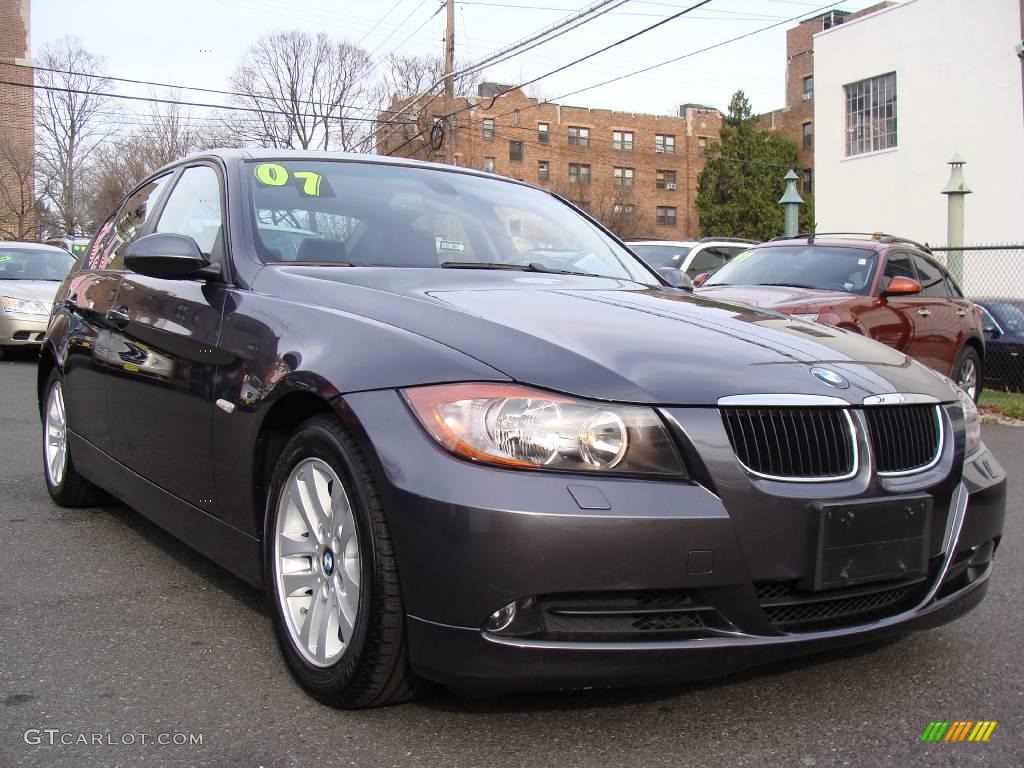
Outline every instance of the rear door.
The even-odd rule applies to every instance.
[[[119,367],[112,369],[109,396],[115,458],[148,480],[200,508],[212,510],[215,503],[212,452],[212,413],[218,342],[225,291],[222,284],[196,279],[169,280],[125,272],[116,304]],[[185,167],[177,177],[151,231],[190,235],[212,262],[222,262],[224,249],[222,180],[217,167],[202,163]]]
[[[861,321],[867,328],[872,338],[898,350],[934,368],[936,361],[930,340],[934,300],[925,296],[921,294],[884,296],[874,303],[872,311],[861,315]],[[920,281],[912,255],[904,251],[890,251],[887,256],[883,276],[878,290],[882,293],[894,277],[905,277]]]
[[[922,285],[921,298],[929,313],[920,330],[922,335],[920,343],[930,361],[929,365],[943,374],[951,375],[957,357],[968,335],[968,330],[976,320],[970,303],[954,295],[953,282],[944,268],[930,258],[916,253],[912,257]]]

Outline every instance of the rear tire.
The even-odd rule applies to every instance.
[[[429,685],[415,675],[408,663],[405,618],[394,551],[380,498],[361,450],[335,417],[322,414],[303,423],[286,444],[273,470],[264,527],[264,572],[267,596],[279,645],[292,674],[313,697],[330,706],[352,709],[396,704],[414,698]]]
[[[63,386],[58,370],[54,368],[46,384],[46,396],[42,413],[43,439],[42,447],[44,476],[50,496],[59,506],[72,508],[97,506],[104,498],[103,492],[77,472],[73,463],[67,439],[67,419],[63,395]]]
[[[957,359],[954,369],[954,380],[977,404],[982,390],[982,364],[980,356],[974,347],[968,345],[964,347]]]

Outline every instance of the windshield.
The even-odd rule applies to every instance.
[[[842,291],[865,296],[870,287],[876,260],[874,251],[866,249],[810,245],[753,248],[738,255],[726,264],[705,282],[703,286],[724,285],[771,285],[790,286],[821,290]]]
[[[1019,333],[1024,332],[1024,302],[1020,303],[1010,302],[993,302],[986,305],[1005,331],[1013,333]]]
[[[443,266],[505,268],[580,273],[628,279],[656,285],[659,281],[630,254],[591,222],[545,192],[519,184],[439,170],[344,161],[283,161],[246,163],[258,252],[264,262],[330,263],[339,265],[438,268]]]
[[[0,280],[33,280],[62,281],[68,274],[75,261],[74,257],[65,251],[56,249],[50,250],[9,247],[0,244]]]
[[[654,268],[669,267],[681,268],[691,248],[690,246],[662,245],[655,245],[634,243],[629,245],[632,251],[650,266]]]

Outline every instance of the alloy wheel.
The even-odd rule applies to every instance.
[[[44,450],[47,475],[51,485],[55,488],[60,485],[64,477],[67,461],[67,430],[66,415],[61,383],[58,381],[52,386],[46,407],[44,443]]]
[[[958,385],[965,391],[972,400],[975,400],[977,396],[977,367],[974,360],[970,357],[966,357],[961,364],[958,374],[957,381]]]
[[[353,510],[340,478],[328,463],[318,458],[309,458],[296,465],[283,485],[278,502],[273,558],[276,583],[276,595],[293,645],[309,664],[319,667],[330,667],[342,656],[351,643],[360,607],[360,548]]]

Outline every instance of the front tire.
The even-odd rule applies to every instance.
[[[94,485],[77,472],[74,466],[68,444],[67,417],[63,394],[63,385],[58,372],[55,368],[48,379],[42,416],[43,426],[43,468],[48,491],[52,499],[61,507],[88,507],[98,505],[103,497],[102,492]]]
[[[414,698],[425,686],[408,665],[404,618],[395,557],[380,499],[360,448],[333,416],[325,415],[307,420],[287,442],[274,468],[264,529],[264,570],[267,595],[279,644],[291,672],[308,692],[323,703],[340,708],[361,708],[394,704]]]
[[[979,353],[971,346],[965,346],[958,357],[954,369],[954,380],[977,404],[982,390],[982,363]]]

